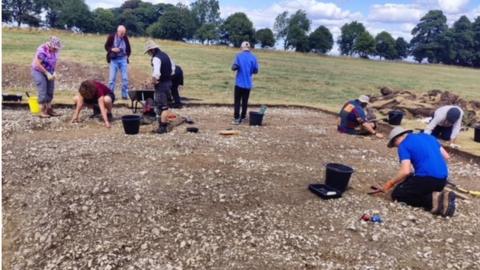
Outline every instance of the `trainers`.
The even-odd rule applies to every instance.
[[[451,217],[454,215],[456,206],[456,196],[455,192],[451,191],[444,191],[443,200],[444,201],[443,205],[443,209],[442,216],[445,217]]]
[[[240,125],[242,121],[239,117],[238,119],[234,119],[232,122],[233,125]]]

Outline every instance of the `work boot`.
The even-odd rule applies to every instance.
[[[159,122],[159,126],[157,130],[156,131],[157,134],[163,134],[168,132],[168,123],[165,123]]]

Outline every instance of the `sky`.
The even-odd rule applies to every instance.
[[[382,31],[389,31],[395,38],[402,37],[410,41],[412,29],[429,10],[438,9],[442,10],[447,17],[450,25],[462,15],[466,15],[472,20],[480,15],[480,0],[391,0],[387,1],[375,0],[332,0],[328,1],[314,0],[265,0],[261,1],[249,0],[219,0],[220,5],[221,17],[225,18],[236,12],[243,12],[247,14],[256,29],[273,28],[275,17],[283,11],[293,13],[299,9],[305,10],[312,23],[312,30],[321,25],[328,27],[333,34],[335,39],[339,36],[341,25],[355,20],[363,23],[371,34],[375,35]],[[109,8],[120,6],[125,0],[85,0],[91,9],[99,7]],[[190,4],[193,0],[142,0],[147,2],[158,3],[177,3]]]

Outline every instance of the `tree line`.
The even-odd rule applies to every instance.
[[[4,0],[2,4],[2,20],[6,22],[53,28],[76,30],[88,33],[108,33],[114,31],[117,25],[124,24],[132,36],[150,36],[156,38],[199,42],[203,44],[221,44],[239,47],[242,41],[247,40],[264,48],[273,47],[279,42],[285,50],[294,50],[298,52],[312,52],[322,54],[328,53],[332,49],[335,42],[329,29],[323,25],[311,30],[311,21],[304,10],[299,10],[294,13],[283,12],[275,18],[273,29],[265,28],[256,30],[247,15],[241,12],[235,13],[223,20],[220,16],[219,0],[198,0],[188,5],[154,4],[137,0],[127,0],[119,7],[107,9],[99,8],[91,11],[84,0]],[[418,62],[439,63],[475,67],[480,67],[480,15],[472,22],[465,16],[461,17],[449,28],[446,17],[441,10],[433,10],[428,12],[412,30],[412,38],[410,42],[401,37],[394,39],[390,33],[384,31],[373,37],[361,22],[353,21],[342,26],[340,35],[336,41],[339,47],[340,54],[365,58],[374,57],[390,60],[401,59],[411,56]]]

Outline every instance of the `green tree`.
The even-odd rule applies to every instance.
[[[371,55],[375,54],[375,40],[371,34],[367,31],[363,31],[355,40],[355,43],[353,47],[353,53],[354,53],[358,54],[361,58],[365,58],[368,59],[368,56]]]
[[[273,29],[274,29],[275,35],[277,40],[279,40],[283,39],[283,45],[285,51],[288,47],[287,43],[287,39],[286,39],[288,32],[289,19],[289,15],[287,11],[284,11],[276,17]]]
[[[287,42],[288,48],[293,48],[298,52],[308,52],[310,48],[309,47],[309,40],[307,35],[306,32],[297,25],[294,25],[290,27],[287,35]]]
[[[215,24],[204,24],[198,29],[197,30],[195,34],[195,38],[199,40],[202,44],[206,41],[208,44],[210,41],[214,41],[219,39],[219,33],[218,28]]]
[[[307,16],[305,11],[299,9],[296,13],[292,14],[288,20],[288,26],[286,40],[288,48],[292,48],[300,52],[304,52],[309,51],[308,37],[307,34],[310,29],[311,23]]]
[[[32,0],[3,0],[2,3],[2,22],[16,22],[18,27],[20,27],[22,23],[31,23],[38,24],[39,20],[39,15],[41,11],[41,5],[39,5],[40,2]]]
[[[396,45],[395,40],[391,35],[391,34],[385,31],[384,31],[380,33],[375,37],[375,42],[376,54],[382,58],[390,60],[396,59],[397,57]]]
[[[201,26],[205,24],[210,24],[217,25],[221,22],[220,15],[220,8],[218,0],[197,0],[191,4],[191,11],[195,19],[197,24]]]
[[[140,22],[133,9],[125,9],[120,15],[116,24],[121,24],[125,26],[128,31],[129,35],[133,36],[137,36],[145,34],[144,29],[144,23]]]
[[[116,27],[114,15],[112,11],[108,9],[98,8],[93,11],[93,12],[95,31],[101,33],[107,33],[114,32]]]
[[[453,45],[451,44],[453,48],[453,64],[457,65],[466,66],[473,66],[473,58],[475,54],[474,50],[475,44],[475,35],[473,30],[471,21],[465,16],[461,16],[454,24],[450,32],[452,36]]]
[[[440,62],[442,51],[444,49],[442,45],[442,40],[448,29],[447,23],[447,19],[441,10],[431,10],[423,17],[422,17],[420,22],[412,31],[413,38],[410,43],[410,47],[413,55],[416,61],[421,62],[426,58],[431,63],[436,63]]]
[[[179,6],[174,9],[171,9],[167,11],[159,18],[158,22],[151,25],[147,28],[147,33],[154,38],[158,38],[174,40],[182,40],[186,39],[191,38],[193,34],[192,25],[192,21],[189,22],[189,17],[191,21],[192,19],[191,15],[186,7],[182,6]]]
[[[354,22],[348,23],[343,25],[341,29],[341,34],[338,40],[337,41],[338,44],[340,49],[340,53],[343,55],[352,55],[354,52],[354,46],[356,42],[356,40],[360,35],[366,31],[366,30],[363,24],[356,21],[352,21]]]
[[[219,27],[221,23],[220,12],[220,8],[218,0],[197,0],[190,5],[191,9],[191,15],[193,18],[195,25],[195,33],[194,37],[199,40],[203,43],[204,41],[217,40],[219,37]]]
[[[333,41],[334,43],[333,37],[330,31],[327,27],[323,26],[319,26],[315,31],[310,34],[309,39],[309,48],[315,52],[319,53],[324,54],[331,50],[333,46]]]
[[[41,11],[41,13],[45,14],[45,18],[44,25],[49,27],[56,28],[61,27],[58,23],[59,14],[59,10],[62,4],[62,0],[37,0],[36,2],[39,7],[40,7]]]
[[[135,9],[139,7],[142,2],[141,0],[128,0],[124,2],[123,3],[120,8],[123,9]]]
[[[397,59],[402,59],[407,57],[408,55],[408,47],[409,45],[405,39],[401,37],[400,37],[396,39],[395,44],[395,48],[397,53],[396,58]]]
[[[229,43],[233,44],[234,47],[240,47],[242,41],[248,41],[254,44],[255,42],[255,31],[252,22],[250,21],[245,13],[238,12],[231,15],[226,19],[221,28],[222,36],[223,41]]]
[[[271,29],[267,28],[265,28],[257,31],[255,37],[256,35],[256,40],[260,43],[262,48],[271,47],[273,47],[275,44],[275,40],[274,35]]]
[[[472,62],[473,66],[478,67],[480,67],[480,16],[478,16],[472,24],[472,29],[474,36],[474,46],[473,51]]]
[[[94,31],[95,25],[91,22],[94,21],[93,16],[84,0],[63,0],[58,10],[58,27],[62,27],[68,29],[77,28],[84,32],[90,32]]]

